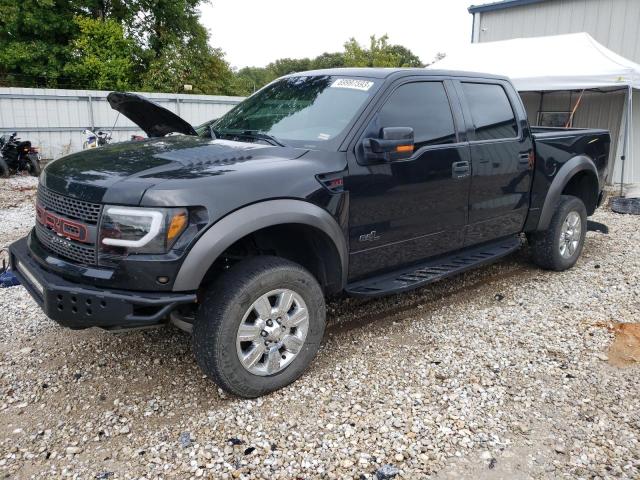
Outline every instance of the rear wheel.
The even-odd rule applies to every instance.
[[[10,173],[9,168],[5,160],[1,157],[0,158],[0,178],[8,178]]]
[[[278,257],[260,256],[247,259],[234,266],[208,288],[196,315],[193,330],[193,343],[196,360],[205,373],[226,391],[245,398],[253,398],[281,388],[293,382],[307,369],[317,352],[324,333],[325,323],[325,305],[322,290],[313,276],[300,265]]]
[[[562,195],[547,230],[529,234],[528,238],[534,262],[541,267],[549,270],[562,271],[572,267],[580,256],[584,243],[587,227],[587,215],[584,203],[577,197]]]

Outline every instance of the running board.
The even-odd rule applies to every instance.
[[[455,253],[449,256],[440,258],[393,272],[348,284],[345,290],[350,296],[371,297],[388,295],[414,289],[457,274],[476,267],[490,263],[515,251],[522,245],[518,235],[480,246],[475,246]]]

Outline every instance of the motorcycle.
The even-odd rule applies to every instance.
[[[0,139],[0,177],[6,178],[12,173],[26,172],[33,176],[39,176],[41,169],[40,162],[41,158],[37,148],[32,146],[31,141],[21,141],[16,132],[9,135],[3,135]]]
[[[90,129],[86,129],[81,132],[84,136],[84,140],[82,146],[83,150],[95,148],[106,145],[110,142],[112,138],[110,134],[102,131],[94,132]]]

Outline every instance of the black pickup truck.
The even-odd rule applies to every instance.
[[[11,265],[22,283],[51,319],[74,330],[95,326],[114,330],[172,323],[192,333],[194,354],[201,368],[225,390],[244,397],[255,397],[289,384],[302,374],[318,351],[325,327],[325,296],[341,293],[370,297],[407,291],[497,259],[519,248],[525,235],[535,264],[560,272],[576,264],[585,238],[587,217],[602,203],[611,136],[604,130],[530,128],[520,97],[507,78],[482,74],[414,69],[331,69],[294,74],[272,82],[218,119],[195,128],[167,110],[135,94],[113,93],[108,97],[111,106],[136,122],[151,138],[141,142],[124,142],[70,155],[50,163],[40,177],[35,228],[10,248]]]

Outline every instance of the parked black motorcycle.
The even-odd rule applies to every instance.
[[[26,172],[33,176],[38,176],[41,170],[40,163],[40,157],[37,148],[33,147],[30,141],[21,141],[16,132],[9,135],[3,135],[0,139],[0,177],[8,177],[11,173]]]

